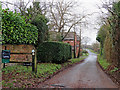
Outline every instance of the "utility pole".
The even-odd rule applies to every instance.
[[[77,58],[79,58],[80,56],[81,51],[80,53],[81,45],[81,24],[80,26],[80,32],[79,43],[79,48]]]
[[[75,45],[76,41],[75,43],[76,39],[75,35],[76,37],[75,33],[76,35],[75,30],[75,25],[74,28],[74,58],[76,58],[76,43]]]

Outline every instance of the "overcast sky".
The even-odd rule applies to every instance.
[[[98,20],[99,22],[98,16],[99,18],[99,13],[94,13],[93,15],[89,17],[88,22],[89,23],[87,28],[85,27],[80,28],[82,29],[82,36],[87,36],[92,40],[88,43],[91,44],[94,42],[96,42],[96,38],[97,32],[98,30],[94,28],[99,28],[99,26],[97,24]],[[75,12],[84,11],[84,13],[89,14],[93,13],[94,12],[100,12],[100,11],[97,6],[97,5],[101,6],[102,4],[101,5],[101,0],[74,0],[76,3],[77,1],[78,7]],[[16,0],[0,0],[2,1],[6,1],[13,2]],[[45,1],[49,1],[47,0],[41,0],[44,2]],[[64,0],[67,1],[74,1],[72,0]],[[27,1],[29,0],[25,0],[23,1]],[[50,1],[52,0],[48,0]],[[55,1],[57,0],[53,0]]]
[[[83,37],[86,36],[90,38],[92,40],[88,43],[91,44],[95,42],[96,42],[96,37],[98,30],[94,28],[99,28],[99,25],[98,27],[97,22],[101,21],[99,20],[98,19],[98,18],[100,14],[98,13],[97,12],[101,12],[100,11],[97,6],[97,5],[102,6],[102,4],[101,0],[64,0],[67,1],[73,1],[77,2],[78,6],[78,7],[75,11],[74,13],[78,12],[79,14],[80,10],[82,14],[83,10],[85,14],[89,14],[93,13],[95,14],[89,17],[88,22],[88,27],[84,27],[84,26],[80,29],[82,29],[82,35]],[[45,1],[45,0],[41,0],[44,1]],[[79,29],[78,32],[79,34]],[[46,0],[47,2],[48,0]],[[50,0],[48,1],[52,1]],[[53,0],[55,1],[57,0]],[[95,13],[94,13],[94,12],[95,12],[97,13]]]
[[[94,43],[95,41],[96,43],[96,39],[97,31],[99,30],[95,29],[101,27],[99,26],[98,25],[99,19],[98,19],[100,11],[97,6],[97,5],[101,6],[102,5],[100,0],[79,0],[79,3],[82,3],[82,7],[81,5],[80,8],[85,10],[85,13],[89,13],[87,14],[91,13],[95,13],[93,15],[89,17],[88,22],[88,27],[86,28],[82,27],[83,32],[83,36],[87,36],[92,39],[91,40],[89,43],[90,44]]]

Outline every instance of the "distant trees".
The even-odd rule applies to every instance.
[[[91,47],[91,49],[95,50],[94,51],[99,53],[99,46],[100,46],[98,42],[94,43],[93,43]]]
[[[86,49],[87,44],[89,43],[91,39],[89,37],[85,36],[86,37],[83,37],[82,41],[85,45],[84,49],[85,47]]]

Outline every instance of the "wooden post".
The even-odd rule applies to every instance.
[[[36,54],[35,50],[32,50],[32,71],[36,73],[37,73],[37,61]]]
[[[35,73],[37,73],[37,52],[35,50],[35,59],[34,63]]]
[[[3,63],[3,68],[5,68],[5,63]],[[7,46],[5,46],[5,51],[7,48]]]
[[[35,57],[35,53],[33,49],[32,51],[32,71],[34,72],[35,71],[34,66]]]

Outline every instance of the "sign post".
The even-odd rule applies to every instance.
[[[10,59],[10,50],[6,50],[6,46],[5,45],[5,50],[2,50],[2,58],[3,68],[5,68],[5,63],[9,63]]]

